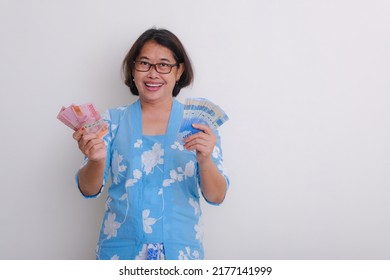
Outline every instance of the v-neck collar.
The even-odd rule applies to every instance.
[[[182,117],[183,106],[174,98],[173,100],[167,128],[165,135],[165,143],[172,143],[174,142],[180,127]],[[144,136],[142,130],[142,114],[141,103],[139,99],[133,104],[132,117],[133,121],[132,126],[133,124],[133,131],[137,138],[140,138]]]

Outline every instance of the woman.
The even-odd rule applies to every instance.
[[[86,161],[80,169],[76,177],[80,191],[86,197],[97,197],[106,183],[110,170],[112,180],[106,203],[106,208],[97,249],[97,259],[204,259],[202,240],[203,234],[199,192],[211,204],[220,204],[224,199],[229,181],[223,170],[220,140],[217,132],[202,124],[193,124],[201,132],[188,136],[182,144],[176,140],[183,114],[183,105],[174,99],[182,88],[191,84],[193,79],[192,66],[183,46],[176,36],[167,30],[151,29],[143,33],[136,41],[123,61],[122,67],[125,83],[134,95],[140,96],[137,101],[125,107],[108,110],[104,118],[108,125],[109,133],[101,140],[94,134],[84,134],[82,128],[73,134],[73,138],[78,141],[79,148],[86,157]]]

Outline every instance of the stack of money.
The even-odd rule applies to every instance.
[[[181,143],[184,138],[192,134],[199,132],[199,130],[191,126],[195,123],[200,124],[204,124],[208,125],[211,129],[216,129],[226,122],[229,118],[227,115],[220,107],[209,100],[204,98],[186,98],[184,106],[183,120],[179,132],[178,139]]]
[[[107,125],[101,117],[101,116],[92,103],[86,103],[88,104],[78,105],[73,104],[68,107],[62,107],[60,111],[57,116],[57,120],[58,119],[66,125],[75,131],[79,130],[81,128],[85,128],[85,134],[94,133],[100,138],[104,137],[108,133]]]

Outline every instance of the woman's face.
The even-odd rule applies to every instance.
[[[144,72],[138,71],[134,69],[133,72],[134,81],[139,93],[139,96],[142,101],[151,102],[165,101],[171,99],[172,99],[172,92],[175,85],[183,72],[183,65],[179,65],[181,67],[173,66],[170,73],[164,74],[157,72],[155,67],[152,66],[148,71]],[[143,67],[148,63],[152,64],[163,63],[164,65],[169,64],[176,64],[177,62],[174,58],[171,50],[153,41],[148,41],[143,47],[139,55],[136,59],[136,62],[141,62],[141,65],[135,67]]]

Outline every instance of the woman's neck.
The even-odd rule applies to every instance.
[[[140,98],[141,108],[143,113],[153,114],[157,114],[166,112],[171,110],[173,101],[173,97],[169,99],[152,102],[148,101],[144,101],[141,99]]]
[[[153,103],[145,102],[141,102],[142,116],[142,131],[144,135],[162,135],[166,134],[167,129],[169,121],[170,113],[171,113],[173,98],[164,102],[157,102]]]

